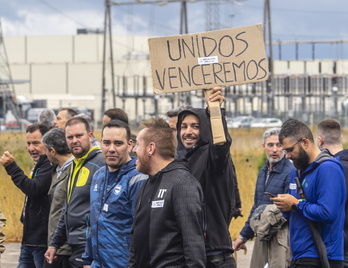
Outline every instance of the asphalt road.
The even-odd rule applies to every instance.
[[[5,243],[6,250],[1,256],[1,268],[16,268],[17,266],[20,247],[20,243]],[[246,255],[245,253],[245,256],[243,251],[239,251],[235,256],[237,259],[237,268],[249,268],[250,260],[253,247],[254,243],[253,241],[248,241],[246,245],[248,249]]]
[[[20,243],[5,243],[5,248],[6,248],[5,252],[1,255],[1,268],[16,268],[18,263],[18,259],[20,247]]]

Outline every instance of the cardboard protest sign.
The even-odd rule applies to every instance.
[[[261,25],[248,26],[191,34],[153,38],[149,39],[150,58],[154,91],[157,94],[190,91],[211,88],[215,86],[229,86],[264,81],[268,79],[268,62],[266,56],[262,29]]]

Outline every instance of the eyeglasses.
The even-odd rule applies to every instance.
[[[294,145],[289,148],[285,149],[283,149],[283,152],[285,155],[292,152],[297,144],[304,139],[302,139],[302,138],[298,140]]]

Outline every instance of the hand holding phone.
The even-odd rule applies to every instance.
[[[277,196],[273,194],[268,192],[264,192],[265,195],[269,195],[271,197],[275,197]]]

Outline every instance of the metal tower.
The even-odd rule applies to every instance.
[[[18,121],[20,117],[20,110],[18,106],[15,101],[16,96],[13,82],[9,64],[7,54],[6,48],[4,42],[1,22],[0,18],[0,118],[5,119],[6,114],[9,109]]]
[[[206,19],[206,31],[209,31],[216,30],[220,29],[220,0],[210,0],[205,3]]]

